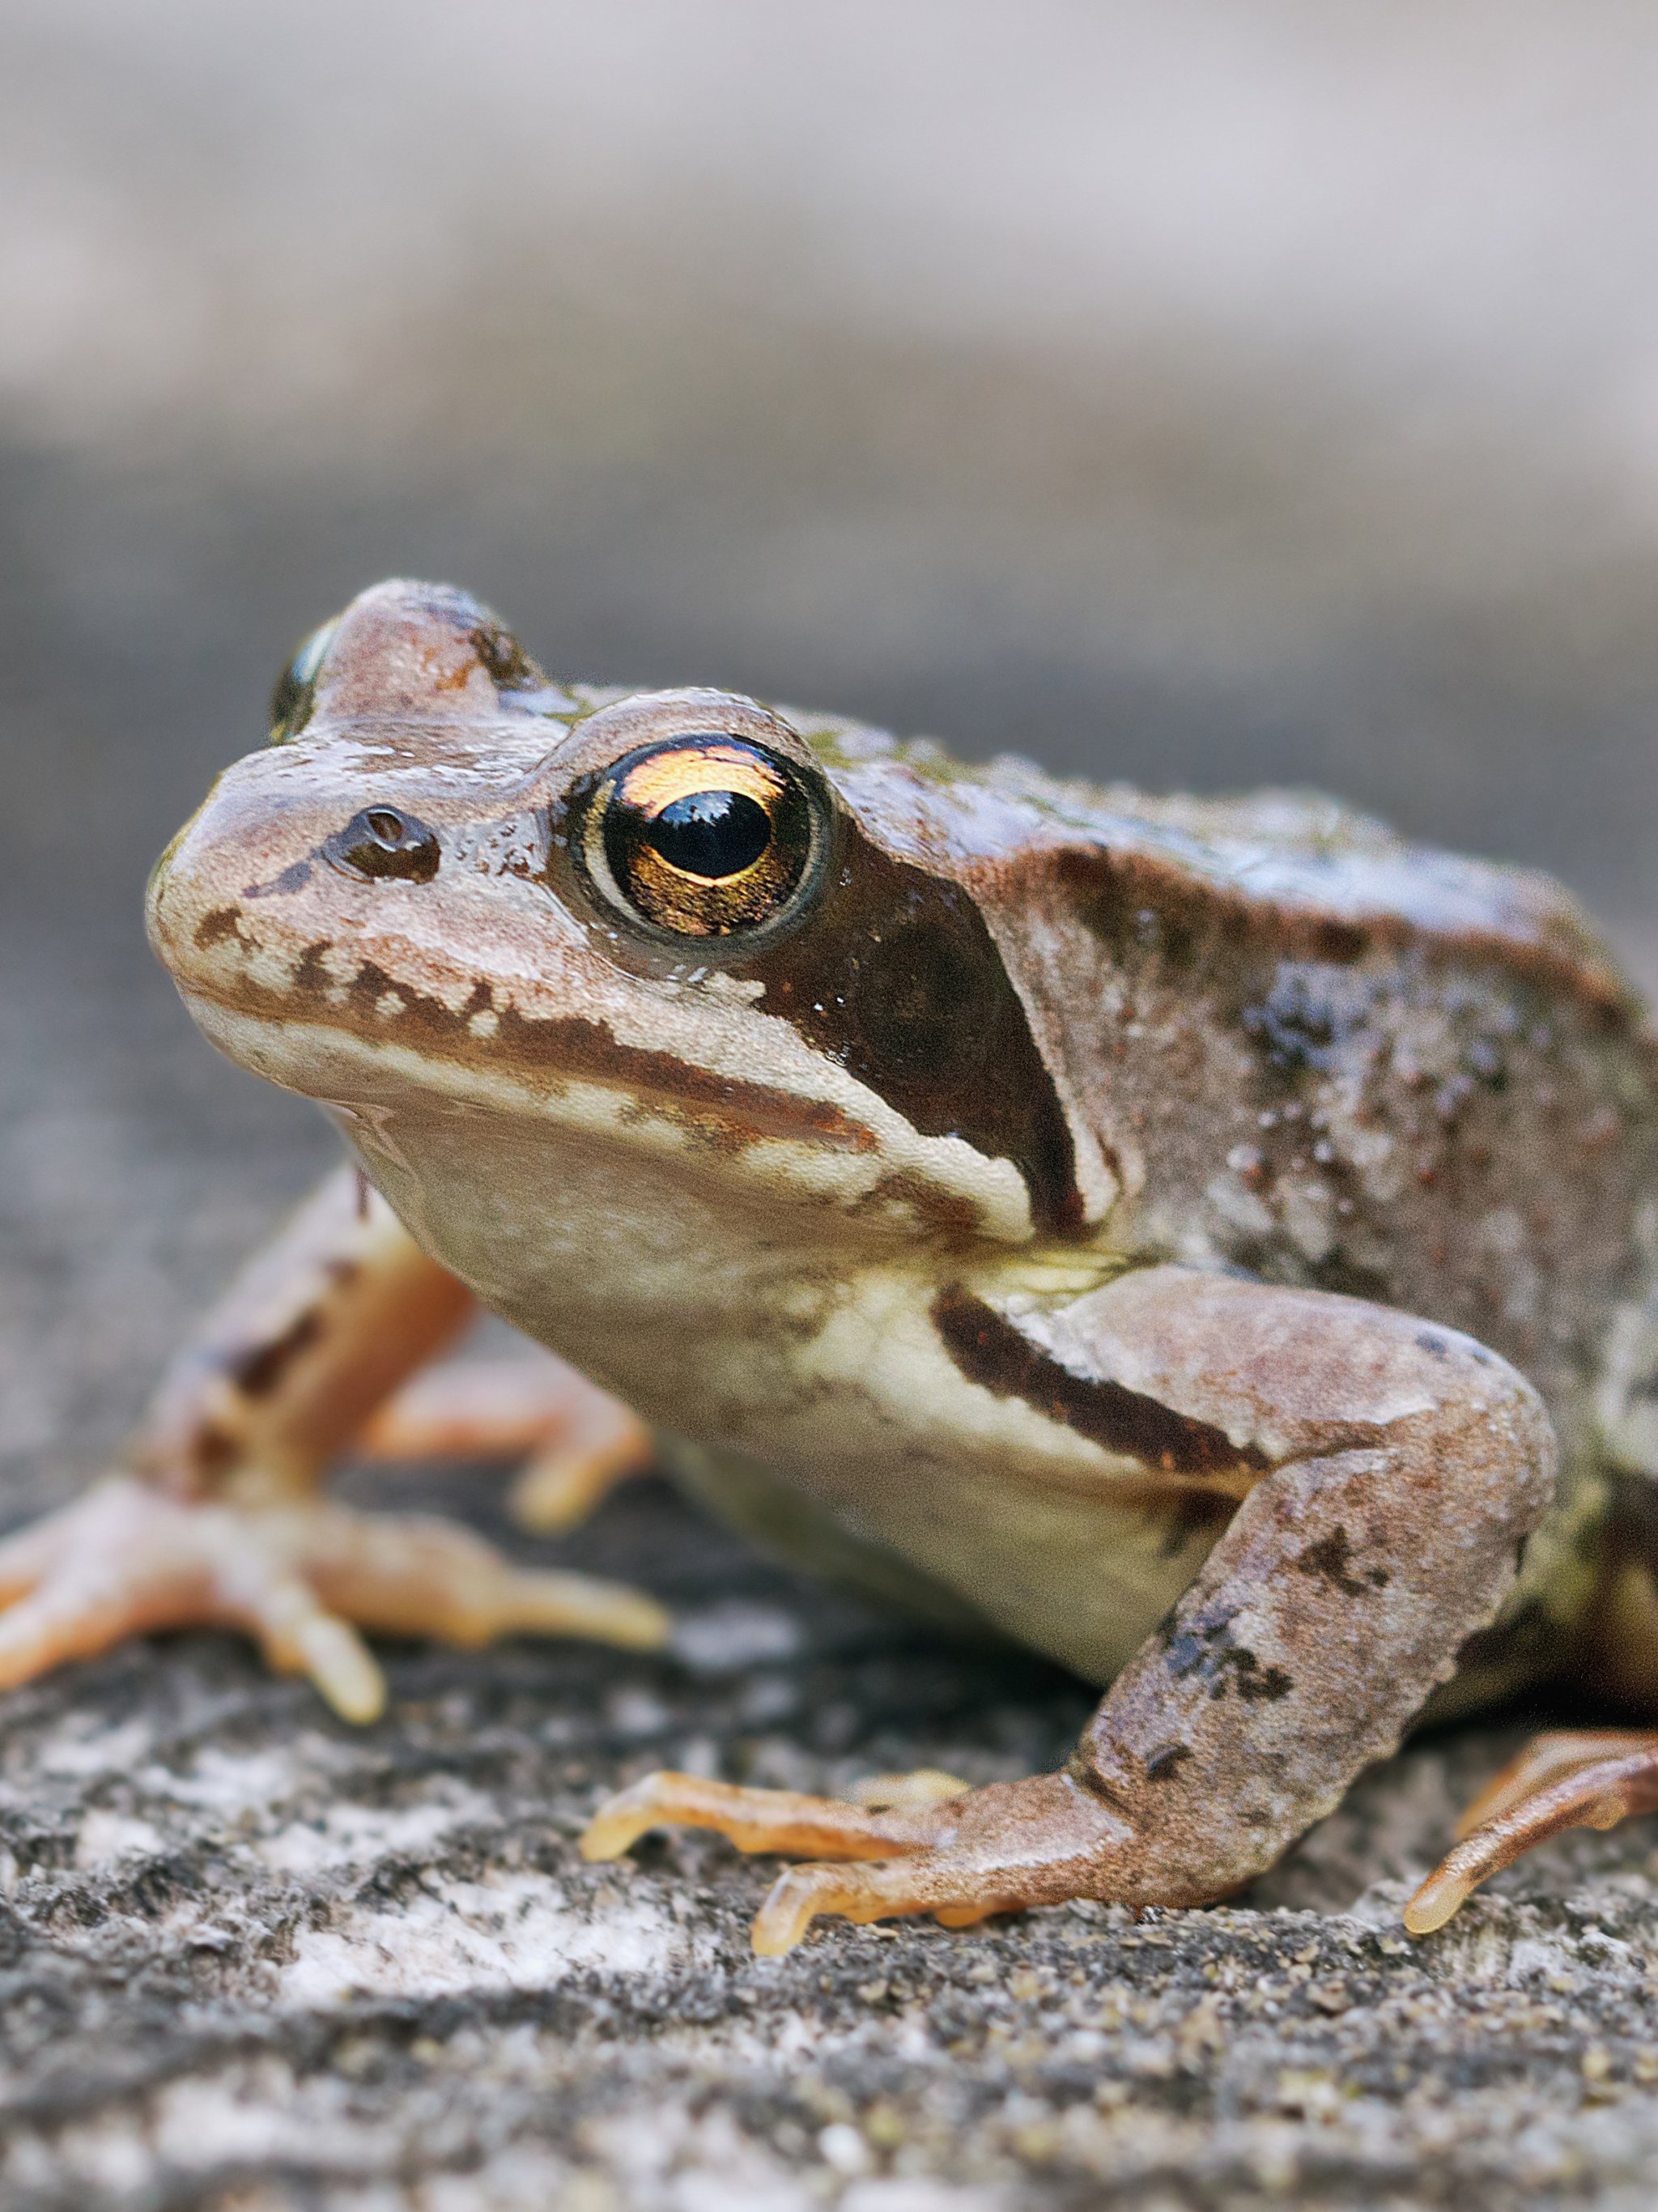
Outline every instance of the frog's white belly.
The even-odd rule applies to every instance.
[[[654,1425],[753,1471],[768,1468],[855,1541],[896,1554],[1008,1635],[1101,1681],[1117,1673],[1195,1574],[1218,1532],[1145,1502],[1145,1472],[1017,1398],[999,1396],[963,1377],[940,1341],[927,1310],[950,1259],[916,1237],[879,1243],[835,1211],[720,1196],[645,1152],[536,1121],[490,1115],[486,1143],[474,1113],[452,1107],[384,1116],[358,1109],[346,1123],[377,1182],[417,1237],[492,1308],[616,1392]]]
[[[786,1560],[949,1628],[990,1627],[1102,1685],[1114,1678],[1194,1577],[1217,1532],[1181,1537],[1159,1518],[1114,1506],[1103,1497],[1029,1491],[981,1473],[914,1465],[906,1469],[902,1512],[889,1516],[876,1498],[836,1506],[808,1479],[736,1454],[711,1451],[669,1441],[670,1458],[685,1486],[761,1546]],[[901,1524],[896,1540],[887,1533],[889,1520]]]

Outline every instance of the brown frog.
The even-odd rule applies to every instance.
[[[318,1493],[341,1450],[529,1449],[525,1516],[561,1525],[659,1446],[697,1492],[790,1554],[941,1615],[988,1625],[1110,1687],[1062,1771],[973,1791],[937,1773],[887,1781],[853,1803],[654,1774],[599,1809],[584,1847],[599,1858],[672,1821],[714,1826],[746,1850],[805,1856],[762,1907],[756,1947],[785,1950],[816,1916],[930,1912],[948,1923],[1072,1896],[1179,1905],[1218,1899],[1262,1871],[1413,1721],[1568,1669],[1638,1704],[1658,1694],[1658,1092],[1643,1012],[1569,898],[1536,876],[1408,847],[1372,820],[1303,794],[1202,801],[1056,781],[1017,759],[966,768],[934,746],[706,689],[631,695],[550,681],[486,609],[452,589],[398,581],[369,591],[306,644],[279,689],[272,744],[231,768],[158,865],[149,934],[207,1037],[244,1066],[323,1103],[356,1156],[240,1284],[165,1382],[126,1467],[0,1549],[0,1680],[161,1623],[236,1622],[358,1718],[384,1697],[362,1629],[424,1632],[466,1644],[527,1628],[659,1643],[665,1617],[639,1593],[518,1568],[452,1523],[352,1514]],[[1406,1916],[1420,1934],[1538,1837],[1658,1804],[1658,1735],[1602,1730],[1544,1739],[1501,1780]],[[561,1356],[536,1368],[422,1367],[479,1301]]]

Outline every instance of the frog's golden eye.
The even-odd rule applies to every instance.
[[[580,847],[586,872],[601,896],[635,921],[673,937],[728,937],[771,927],[800,907],[817,879],[827,842],[828,806],[799,768],[767,749],[743,738],[698,733],[637,749],[620,759],[599,781],[586,812]]]
[[[316,683],[339,624],[337,617],[317,628],[301,644],[277,681],[272,694],[270,712],[270,743],[280,744],[297,734],[308,721],[314,702]]]

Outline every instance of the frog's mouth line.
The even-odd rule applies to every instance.
[[[882,1149],[878,1134],[836,1103],[691,1066],[665,1053],[618,1043],[603,1026],[573,1016],[537,1021],[479,1008],[468,1018],[446,1015],[444,1034],[434,1037],[423,1003],[397,990],[387,977],[374,1000],[374,1033],[356,1018],[337,1019],[314,1003],[299,1016],[275,994],[244,988],[235,1002],[196,987],[179,987],[194,1018],[216,1045],[239,1063],[304,1096],[325,1097],[329,1082],[301,1078],[296,1071],[344,1050],[383,1060],[387,1054],[412,1055],[416,1063],[397,1089],[407,1096],[418,1073],[434,1088],[434,1070],[447,1070],[459,1089],[495,1091],[522,1109],[526,1093],[544,1107],[549,1096],[576,1085],[609,1094],[617,1103],[617,1121],[657,1116],[734,1146],[778,1139],[843,1153],[873,1154]],[[310,1052],[301,1041],[308,1036],[320,1042]]]
[[[330,1107],[345,1106],[389,1128],[427,1103],[435,1112],[479,1112],[567,1128],[573,1138],[683,1160],[733,1161],[764,1147],[774,1156],[747,1180],[782,1203],[829,1207],[891,1231],[899,1222],[955,1245],[1027,1246],[1032,1232],[1028,1194],[1015,1163],[983,1158],[959,1138],[929,1139],[903,1127],[896,1141],[836,1103],[687,1067],[668,1055],[616,1046],[605,1031],[602,1065],[574,1066],[547,1051],[517,1058],[497,1038],[473,1036],[471,1053],[454,1051],[453,1026],[441,1046],[397,1036],[394,1018],[373,1035],[359,1018],[332,1019],[314,1006],[300,1015],[281,994],[240,988],[234,998],[180,987],[189,1009],[207,1039],[234,1062],[287,1090]],[[575,1022],[576,1042],[592,1044],[592,1025]],[[558,1030],[560,1023],[525,1026],[528,1030]]]

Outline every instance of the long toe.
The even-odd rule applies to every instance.
[[[1565,1776],[1600,1762],[1643,1747],[1653,1741],[1652,1730],[1619,1730],[1554,1731],[1536,1736],[1516,1758],[1509,1763],[1465,1809],[1454,1832],[1460,1841],[1490,1822],[1500,1819]]]
[[[519,1569],[485,1540],[458,1524],[428,1516],[368,1516],[338,1507],[314,1508],[305,1534],[304,1553],[308,1577],[332,1609],[368,1629],[386,1633],[428,1636],[463,1647],[476,1647],[512,1632],[573,1635],[636,1649],[657,1648],[671,1632],[667,1616],[651,1599],[622,1585],[564,1572]]]
[[[798,1942],[814,1917],[835,1912],[861,1922],[924,1911],[957,1927],[995,1913],[1076,1897],[1111,1894],[1113,1859],[1128,1832],[1102,1803],[1062,1773],[966,1791],[950,1777],[928,1770],[921,1778],[880,1777],[873,1788],[879,1807],[780,1791],[749,1789],[664,1771],[646,1777],[603,1805],[581,1841],[583,1855],[592,1860],[617,1857],[647,1830],[668,1825],[714,1829],[745,1851],[807,1856],[820,1863],[790,1870],[774,1886],[755,1924],[755,1949],[776,1956]]]
[[[1429,1935],[1445,1924],[1479,1885],[1540,1843],[1576,1826],[1610,1829],[1629,1816],[1658,1809],[1658,1737],[1629,1738],[1613,1755],[1582,1763],[1521,1796],[1505,1791],[1501,1808],[1459,1841],[1408,1901],[1403,1917],[1407,1931],[1417,1936]]]
[[[779,1956],[800,1941],[814,1917],[835,1913],[859,1923],[926,1912],[950,1928],[970,1925],[988,1917],[1092,1893],[1098,1874],[1091,1838],[1079,1835],[1074,1821],[1048,1818],[1049,1808],[1038,1802],[1029,1806],[1023,1835],[1011,1838],[1004,1819],[987,1832],[969,1818],[957,1840],[872,1863],[852,1866],[815,1864],[791,1869],[775,1882],[754,1923],[753,1947],[760,1955]]]
[[[71,1574],[46,1583],[0,1613],[0,1688],[15,1687],[63,1663],[94,1656],[149,1623],[142,1619],[125,1592],[107,1577]]]
[[[496,1358],[459,1358],[422,1370],[377,1410],[357,1440],[357,1450],[374,1459],[523,1458],[525,1462],[512,1492],[512,1510],[526,1527],[546,1532],[564,1530],[586,1518],[618,1482],[653,1464],[655,1454],[652,1433],[629,1408],[552,1355]]]
[[[14,1535],[0,1549],[0,1591],[11,1601],[0,1612],[0,1687],[13,1687],[66,1662],[94,1656],[131,1634],[203,1619],[210,1567],[199,1547],[190,1541],[188,1511],[131,1476],[114,1476],[100,1481],[67,1507]]]
[[[367,1516],[313,1500],[269,1507],[175,1498],[134,1475],[105,1480],[69,1507],[0,1545],[0,1590],[15,1601],[0,1606],[0,1688],[20,1684],[65,1661],[94,1655],[135,1632],[201,1625],[237,1628],[254,1638],[276,1670],[306,1674],[343,1718],[365,1722],[384,1709],[386,1686],[361,1631],[427,1635],[469,1647],[513,1632],[575,1635],[641,1650],[666,1642],[669,1620],[643,1593],[576,1575],[518,1568],[471,1531],[435,1518]]]
[[[879,1812],[843,1801],[787,1791],[741,1787],[666,1770],[653,1772],[608,1800],[598,1811],[581,1839],[580,1850],[590,1861],[618,1858],[647,1831],[662,1826],[691,1826],[717,1831],[744,1852],[857,1859],[881,1857],[902,1850],[920,1849],[944,1826],[933,1809]]]

